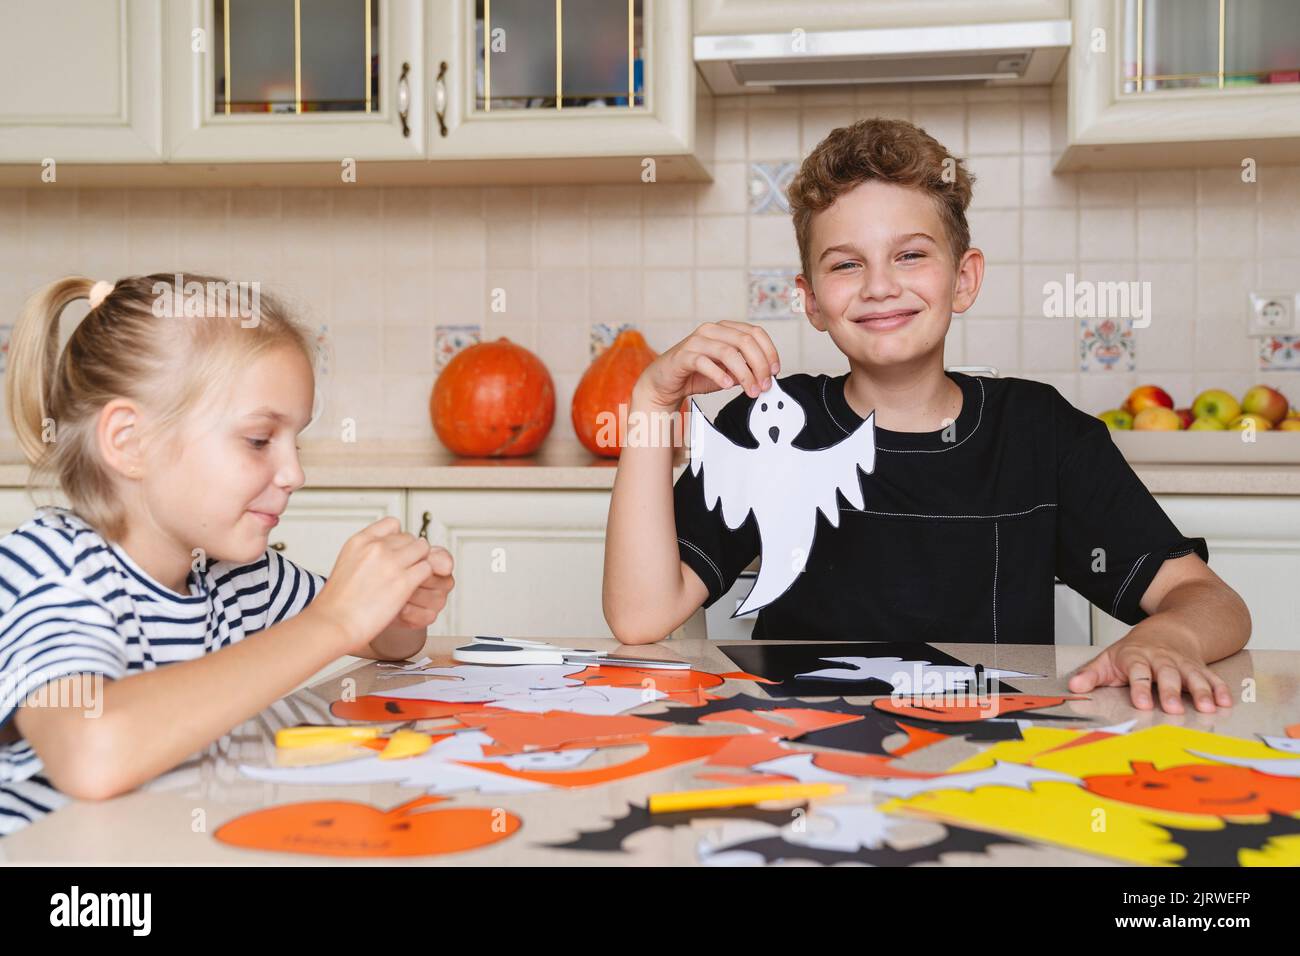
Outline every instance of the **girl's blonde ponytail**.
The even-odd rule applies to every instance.
[[[6,399],[8,412],[20,447],[30,463],[39,467],[51,450],[47,436],[57,437],[50,410],[50,397],[59,351],[59,319],[65,307],[75,300],[89,297],[94,280],[79,275],[57,280],[40,289],[28,299],[16,324],[11,332],[6,375]]]

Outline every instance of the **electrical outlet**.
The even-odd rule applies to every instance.
[[[1261,337],[1293,334],[1297,332],[1296,323],[1297,300],[1300,296],[1290,293],[1250,293],[1249,298],[1248,327],[1248,336]]]

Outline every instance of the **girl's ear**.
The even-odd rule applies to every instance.
[[[972,247],[964,253],[958,266],[951,310],[956,313],[965,313],[974,303],[982,283],[985,262],[982,251]]]
[[[140,413],[138,407],[128,399],[118,398],[107,403],[101,410],[96,422],[97,447],[105,466],[115,473],[127,478],[139,478],[143,473],[144,464],[141,443]]]

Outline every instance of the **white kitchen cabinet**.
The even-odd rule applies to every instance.
[[[376,521],[391,516],[403,520],[406,494],[403,490],[303,490],[295,493],[279,523],[270,533],[268,540],[270,546],[297,564],[319,574],[328,576],[343,545],[351,536]]]
[[[424,0],[300,0],[172,0],[167,9],[165,64],[168,89],[167,119],[168,161],[236,163],[423,159],[425,152],[423,64]],[[340,65],[355,59],[355,89],[338,90],[348,77]],[[266,25],[242,33],[237,26],[240,17],[265,19]],[[264,99],[262,112],[240,111]]]
[[[455,585],[444,610],[431,633],[473,636],[480,634],[546,639],[568,637],[612,638],[604,619],[601,598],[605,530],[610,498],[609,491],[522,490],[473,490],[411,491],[408,504],[408,525],[418,530],[427,518],[428,541],[449,549],[455,562]]]
[[[571,47],[564,46],[564,28],[572,33],[579,24],[562,18],[557,31],[554,13],[562,5],[537,4],[537,12],[528,14],[527,24],[506,29],[509,3],[483,5],[472,0],[431,0],[428,28],[429,152],[431,159],[572,159],[599,157],[655,158],[657,163],[694,155],[696,75],[693,59],[689,0],[635,0],[641,11],[639,48],[630,29],[625,49],[605,35]],[[585,87],[576,86],[582,74],[591,74],[593,63],[579,60],[585,55],[587,61],[605,60],[606,74],[617,73],[618,84],[607,99],[621,97],[632,105],[566,105],[571,96],[593,88],[591,75]],[[487,13],[488,36],[505,43],[505,50],[484,49],[480,8]],[[613,0],[601,9],[622,14],[625,29],[633,3]],[[503,85],[515,98],[503,103]],[[505,57],[512,55],[520,60],[508,66]]]
[[[162,156],[162,0],[45,0],[5,3],[0,41],[0,163],[103,163],[158,162]],[[40,183],[35,172],[31,183]]]
[[[1300,650],[1300,525],[1300,499],[1291,497],[1170,495],[1156,498],[1183,535],[1205,537],[1209,553],[1209,566],[1243,598],[1252,616],[1252,635],[1248,648],[1264,650]],[[1127,626],[1094,607],[1093,612],[1094,644],[1111,644],[1129,632]]]
[[[1167,168],[1173,166],[1240,165],[1247,157],[1259,162],[1293,162],[1300,140],[1300,83],[1283,82],[1234,87],[1227,77],[1221,86],[1149,89],[1166,81],[1150,80],[1134,90],[1139,50],[1143,53],[1141,76],[1171,76],[1170,82],[1195,82],[1196,71],[1233,70],[1230,58],[1237,49],[1269,43],[1269,7],[1227,4],[1225,17],[1241,16],[1244,24],[1264,34],[1223,47],[1219,42],[1218,11],[1214,4],[1189,4],[1174,11],[1165,0],[1163,9],[1180,15],[1152,21],[1137,43],[1136,4],[1128,18],[1125,0],[1073,0],[1073,44],[1066,69],[1059,73],[1055,87],[1053,146],[1058,171],[1116,168]],[[1294,39],[1292,30],[1272,28],[1279,40]],[[1294,42],[1288,63],[1278,63],[1278,68],[1296,69]],[[1162,9],[1149,0],[1144,9],[1148,16]],[[1269,63],[1253,61],[1247,69],[1265,69]],[[1213,18],[1211,23],[1197,26],[1196,17]],[[1272,15],[1286,15],[1280,5],[1271,11]]]
[[[796,4],[789,0],[694,0],[695,33],[715,35],[788,32],[797,27],[807,32],[837,30],[941,26],[961,24],[1063,19],[1069,17],[1069,0],[893,0],[805,0]]]

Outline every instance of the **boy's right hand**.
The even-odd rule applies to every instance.
[[[414,593],[432,574],[429,559],[431,547],[426,539],[402,531],[398,519],[390,516],[375,522],[354,535],[345,542],[320,594],[308,607],[326,616],[342,633],[346,645],[339,653],[350,654],[363,648],[391,623],[406,606]]]
[[[687,396],[721,390],[740,384],[751,398],[770,387],[771,378],[781,369],[777,351],[767,332],[757,325],[724,320],[703,324],[687,337],[656,358],[642,373],[634,388],[635,398],[657,408],[676,409]]]

